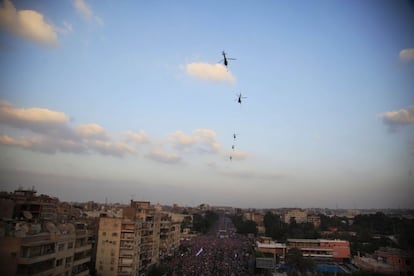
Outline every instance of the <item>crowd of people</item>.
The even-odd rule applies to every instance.
[[[234,228],[230,219],[226,217],[221,217],[206,235],[198,236],[190,240],[182,240],[180,252],[173,257],[163,262],[164,267],[167,267],[167,275],[184,275],[188,276],[193,275],[199,276],[234,275],[249,275],[249,263],[251,267],[251,257],[250,253],[249,242],[246,237],[236,233]]]

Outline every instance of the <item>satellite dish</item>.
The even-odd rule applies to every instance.
[[[26,237],[26,236],[29,231],[29,226],[27,224],[23,223],[21,224],[16,224],[15,227],[15,231],[14,235],[17,237]]]
[[[58,232],[58,229],[57,228],[53,223],[49,222],[46,224],[46,229],[49,231],[47,232],[54,233]]]
[[[32,214],[30,213],[32,212],[27,211],[23,211],[23,215],[26,219],[30,219],[29,220],[33,218]]]
[[[15,230],[18,231],[26,233],[29,231],[29,226],[25,223],[17,223],[15,227]]]

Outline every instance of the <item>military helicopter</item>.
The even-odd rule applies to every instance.
[[[228,60],[237,60],[234,58],[229,58],[227,57],[225,52],[223,51],[222,50],[223,59],[220,60],[219,63],[223,62],[224,65],[227,69],[228,64]]]
[[[237,98],[236,100],[240,105],[242,103],[242,99],[246,99],[248,97],[243,97],[241,93],[240,94],[236,94]]]
[[[235,145],[232,145],[232,149],[234,152],[235,148]]]

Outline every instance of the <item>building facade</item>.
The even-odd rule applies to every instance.
[[[97,246],[96,259],[96,265],[97,275],[137,275],[139,270],[140,260],[140,253],[141,225],[137,220],[125,218],[108,218],[102,217],[99,222]]]
[[[284,222],[288,224],[289,224],[293,221],[295,221],[297,223],[306,223],[307,221],[307,212],[299,209],[288,210],[284,215]]]
[[[286,246],[287,244],[288,249],[296,247],[300,249],[304,257],[310,257],[314,259],[318,259],[324,262],[330,262],[330,261],[342,263],[343,262],[349,262],[351,257],[350,250],[350,245],[349,241],[343,240],[337,240],[315,239],[287,239]]]
[[[91,245],[88,241],[88,230],[84,229],[76,229],[76,225],[69,223],[57,225],[49,222],[43,225],[37,224],[21,223],[10,232],[6,231],[7,235],[0,238],[0,275],[75,275],[80,276],[85,275],[89,275],[89,269],[91,258]]]

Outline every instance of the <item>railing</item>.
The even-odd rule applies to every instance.
[[[92,249],[92,245],[90,244],[85,244],[78,247],[75,247],[75,253],[81,252],[87,250]]]
[[[51,253],[38,256],[30,257],[19,257],[19,259],[18,263],[21,264],[30,264],[42,262],[55,257],[55,252],[51,252]]]
[[[84,257],[80,259],[76,260],[73,262],[73,266],[77,266],[84,263],[89,262],[90,262],[91,258],[89,255],[88,257]]]

